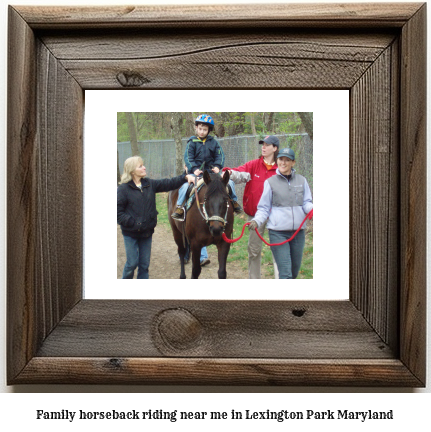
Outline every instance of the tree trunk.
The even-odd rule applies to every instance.
[[[195,118],[196,118],[193,112],[188,112],[190,113],[185,113],[186,125],[186,136],[189,137],[195,135]]]
[[[213,119],[215,123],[214,132],[217,137],[222,138],[225,136],[226,132],[224,125],[224,121],[222,117],[222,115],[220,115],[214,112],[208,112],[208,113]]]
[[[240,135],[244,133],[246,120],[245,112],[237,112],[235,113],[230,113],[231,119],[230,117],[230,122],[229,135],[232,136]]]
[[[131,144],[132,156],[136,156],[140,154],[139,153],[137,141],[137,133],[135,124],[132,113],[131,112],[127,112],[125,113],[128,127],[130,140]]]
[[[252,133],[255,136],[257,136],[257,134],[255,122],[255,113],[253,112],[250,113],[250,117]]]
[[[313,140],[313,113],[311,112],[298,112],[298,114],[301,119],[303,125],[311,140]]]
[[[268,113],[264,113],[264,122],[265,132],[269,134],[271,132],[273,121],[274,113],[272,112]]]
[[[176,156],[176,160],[175,167],[176,175],[180,175],[183,171],[183,156],[182,147],[181,130],[180,126],[183,119],[181,113],[176,112],[172,112],[171,123],[174,138],[175,142]]]
[[[121,173],[119,165],[119,153],[117,149],[117,184],[119,184],[121,180]]]
[[[225,136],[234,136],[239,135],[243,133],[245,128],[245,112],[221,112],[219,116],[215,113],[210,113],[215,121],[215,134],[221,138]]]
[[[298,112],[298,114],[301,119],[302,125],[308,136],[304,137],[301,141],[301,147],[299,151],[299,158],[300,170],[301,174],[305,176],[309,182],[310,189],[313,193],[313,181],[312,183],[313,176],[313,112]]]

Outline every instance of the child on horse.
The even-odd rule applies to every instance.
[[[210,115],[202,114],[196,118],[195,123],[196,136],[192,136],[188,141],[184,157],[188,172],[196,177],[201,176],[204,170],[215,173],[219,173],[224,165],[224,153],[220,145],[216,139],[209,134],[214,128],[214,121]],[[186,200],[186,192],[189,186],[185,183],[179,190],[177,203],[177,207],[171,216],[173,219],[182,221],[184,218],[184,204]],[[242,209],[237,200],[234,183],[229,180],[229,185],[232,191],[231,196],[235,213],[241,213]]]

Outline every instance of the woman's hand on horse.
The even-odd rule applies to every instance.
[[[195,176],[199,176],[202,172],[202,171],[198,169],[194,171]]]
[[[219,174],[220,169],[218,167],[214,167],[213,166],[212,171],[217,174],[218,172]]]
[[[196,177],[192,175],[188,174],[187,176],[186,174],[186,179],[189,184],[192,183],[196,182],[195,181],[195,179]]]
[[[252,220],[249,225],[248,227],[250,231],[252,230],[256,230],[258,227],[258,225],[256,221],[254,220]]]

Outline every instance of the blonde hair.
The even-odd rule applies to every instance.
[[[133,156],[125,160],[124,164],[123,175],[122,173],[120,184],[123,183],[128,183],[131,179],[132,181],[132,174],[140,164],[143,164],[143,159],[139,156]]]

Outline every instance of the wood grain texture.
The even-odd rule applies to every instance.
[[[336,386],[391,387],[395,386],[410,387],[418,387],[423,384],[413,376],[403,363],[398,360],[301,360],[230,359],[170,358],[131,358],[75,358],[71,359],[61,358],[44,358],[34,357],[28,366],[18,378],[17,383],[32,383],[101,384],[127,384],[136,385],[140,384],[201,385],[258,385],[273,386],[277,385],[292,386]]]
[[[36,234],[34,228],[37,209],[37,199],[35,191],[35,173],[32,169],[35,163],[36,131],[36,108],[35,39],[32,31],[13,9],[9,9],[8,48],[8,123],[7,134],[8,144],[7,148],[8,178],[14,180],[8,182],[7,194],[7,299],[8,337],[7,341],[8,369],[8,376],[16,376],[36,353],[36,341],[34,329],[34,323],[36,311],[35,293],[33,289],[35,266],[35,254]]]
[[[43,44],[39,42],[37,46],[38,95],[38,130],[37,157],[35,161],[37,196],[38,205],[36,226],[37,232],[36,251],[37,265],[35,271],[35,281],[39,286],[35,288],[39,292],[38,301],[38,310],[44,323],[43,338],[45,338],[62,318],[82,296],[83,246],[83,119],[84,97],[83,91],[73,78]]]
[[[401,358],[421,380],[425,379],[426,362],[424,356],[418,355],[426,340],[426,222],[426,123],[427,119],[425,81],[426,83],[426,10],[425,4],[403,29],[401,40],[401,60],[403,73],[401,77],[401,137],[402,143],[400,155],[402,176],[400,184],[401,194],[400,204],[401,232],[400,245],[401,291],[401,325],[400,330]]]
[[[273,385],[423,386],[425,382],[425,217],[425,4],[363,4],[224,6],[210,7],[202,20],[202,7],[125,7],[101,8],[11,7],[9,12],[8,141],[8,383],[252,384]],[[191,88],[318,88],[349,89],[351,97],[350,182],[350,300],[345,302],[155,301],[82,301],[82,132],[84,88]],[[109,36],[102,35],[100,28],[110,28]]]
[[[9,39],[11,43],[9,53],[9,83],[8,116],[11,120],[8,130],[8,240],[8,367],[11,374],[17,374],[33,356],[46,337],[63,317],[82,296],[82,207],[83,164],[82,151],[83,91],[76,82],[38,40],[34,38],[32,32],[14,10],[10,8],[9,23]]]
[[[329,30],[292,30],[288,28],[275,28],[271,32],[254,28],[246,30],[227,29],[222,32],[210,32],[200,29],[192,29],[176,30],[174,39],[172,32],[166,29],[117,31],[113,30],[108,34],[104,31],[67,31],[58,36],[49,31],[38,31],[41,40],[58,60],[66,60],[144,60],[159,59],[197,54],[229,48],[254,47],[259,48],[262,60],[271,55],[265,51],[267,46],[281,45],[279,52],[281,58],[293,59],[302,58],[315,58],[320,60],[357,61],[373,62],[377,57],[395,38],[396,32],[392,29],[360,33],[348,29],[335,33]]]
[[[174,6],[125,6],[105,8],[99,7],[54,7],[42,8],[29,6],[25,7],[19,7],[19,12],[34,29],[59,28],[71,27],[75,28],[126,27],[166,27],[171,28],[204,26],[214,26],[218,28],[251,26],[256,27],[267,27],[269,21],[279,24],[284,27],[350,27],[354,26],[387,27],[401,27],[417,10],[421,3],[371,3],[350,3],[330,4],[312,3],[268,4],[232,5],[216,5],[194,6],[190,5]]]
[[[42,36],[42,40],[53,53],[57,55],[63,65],[85,89],[137,87],[135,88],[236,88],[241,87],[306,89],[311,81],[316,88],[351,88],[396,37],[394,31],[367,35],[348,33],[335,36],[332,32],[299,34],[288,31],[261,32],[255,30],[241,33],[218,33],[214,35],[196,31],[176,32],[174,40],[171,33],[150,31],[144,38],[141,31],[139,35],[110,34],[109,53],[106,49],[108,43],[98,34],[68,36],[61,40],[49,36]],[[125,85],[118,77],[125,74],[130,74],[143,78],[132,85]]]
[[[196,301],[105,301],[83,300],[69,313],[46,340],[38,355],[52,357],[86,357],[92,355],[102,358],[111,355],[127,357],[154,357],[161,355],[186,357],[271,358],[391,358],[394,354],[363,318],[362,314],[349,302],[320,302]],[[199,337],[193,344],[172,344],[160,337],[160,327],[155,328],[160,311],[185,311],[200,324]],[[179,325],[176,330],[179,336],[184,332]]]
[[[398,284],[397,253],[398,233],[397,204],[399,200],[398,191],[399,171],[393,168],[398,163],[399,153],[398,149],[399,143],[392,125],[396,123],[399,106],[394,101],[391,81],[393,64],[398,58],[393,48],[389,46],[372,65],[351,90],[351,139],[350,180],[351,186],[350,221],[350,298],[384,341],[388,341],[390,329],[397,327],[397,314],[396,303],[390,298],[397,295],[392,288]],[[391,339],[395,343],[393,333]],[[395,351],[397,345],[392,345]]]

